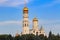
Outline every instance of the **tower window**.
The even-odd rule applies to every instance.
[[[40,33],[41,33],[41,32],[40,31]]]
[[[38,32],[36,32],[36,35],[38,35]]]
[[[25,25],[26,27],[26,24]]]
[[[32,32],[35,33],[35,31]]]

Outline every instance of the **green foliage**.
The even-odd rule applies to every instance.
[[[5,35],[7,34],[3,35],[0,35],[0,40],[12,40],[14,38],[10,35]]]
[[[13,37],[10,35],[5,35],[7,34],[3,35],[0,35],[0,40],[60,40],[60,35],[58,34],[56,35],[52,34],[51,30],[49,33],[49,36],[48,37],[43,35],[44,34],[38,35],[40,36],[36,35],[36,36],[32,34],[21,35],[20,37],[20,35],[15,37]]]
[[[50,30],[48,40],[60,40],[60,35],[59,34],[57,35],[52,34],[52,32]]]

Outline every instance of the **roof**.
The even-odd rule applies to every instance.
[[[36,17],[32,20],[34,21],[38,21],[38,19]]]
[[[41,25],[40,31],[44,31],[43,27]]]
[[[26,8],[25,6],[23,10],[28,10],[27,6]]]

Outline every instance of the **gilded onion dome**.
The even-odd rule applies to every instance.
[[[27,6],[26,8],[25,6],[23,10],[28,10]]]
[[[33,21],[38,21],[38,19],[36,18],[34,18]]]

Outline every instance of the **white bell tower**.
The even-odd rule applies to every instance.
[[[23,30],[22,34],[29,34],[29,26],[28,15],[28,8],[26,6],[26,1],[24,0],[25,6],[23,10]]]

